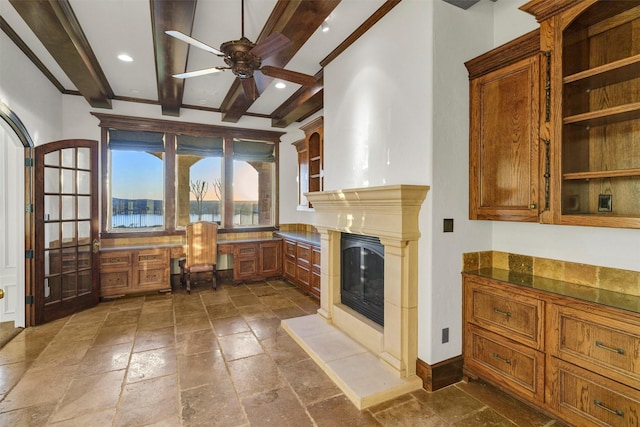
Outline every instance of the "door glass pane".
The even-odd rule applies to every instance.
[[[91,268],[91,256],[92,252],[91,251],[92,247],[89,245],[83,245],[78,247],[78,268],[79,270]]]
[[[64,274],[62,277],[62,299],[68,298],[76,296],[76,271],[68,274]]]
[[[70,248],[66,248],[62,250],[62,272],[65,273],[74,272],[77,268],[76,247],[72,247]]]
[[[60,193],[59,173],[60,169],[54,168],[45,167],[44,172],[44,189],[45,193]]]
[[[45,195],[44,202],[44,220],[47,221],[53,220],[51,221],[59,220],[59,212],[60,208],[59,197],[58,195]]]
[[[65,167],[75,168],[76,167],[75,158],[75,148],[68,148],[62,150],[62,166]]]
[[[60,223],[55,222],[53,223],[45,223],[44,227],[45,231],[45,240],[44,245],[45,249],[54,248],[60,248]]]
[[[78,169],[82,169],[89,170],[90,168],[90,149],[85,147],[82,147],[77,149],[77,167]]]
[[[77,223],[78,229],[78,245],[86,244],[90,244],[92,242],[90,241],[91,237],[90,233],[91,221],[80,221]]]
[[[92,289],[91,284],[91,280],[90,271],[80,271],[77,276],[78,280],[78,296],[90,293]]]
[[[76,231],[75,222],[63,222],[62,225],[62,232],[63,246],[76,245]]]
[[[90,194],[91,189],[90,188],[91,180],[90,182],[91,177],[90,172],[83,171],[79,171],[77,172],[78,176],[78,194]]]
[[[45,279],[45,303],[55,302],[61,300],[61,287],[60,276],[49,277],[49,278]]]
[[[70,170],[62,169],[62,193],[71,194],[75,193],[76,185],[75,186],[76,170]]]
[[[60,274],[61,270],[61,250],[52,250],[50,251],[45,251],[45,276],[56,275]]]
[[[60,165],[59,158],[59,151],[55,151],[50,153],[45,154],[44,159],[44,161],[45,165],[54,166],[58,166]]]
[[[76,200],[76,196],[62,196],[62,219],[65,220],[76,219],[76,206],[75,204]]]
[[[89,219],[91,214],[91,196],[77,196],[78,210],[78,219]]]

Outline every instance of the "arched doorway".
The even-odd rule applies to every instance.
[[[0,188],[2,188],[0,200],[0,288],[4,293],[4,298],[0,299],[0,346],[22,328],[30,324],[30,313],[26,310],[25,297],[30,289],[33,272],[33,264],[29,257],[29,251],[33,250],[32,235],[32,185],[31,168],[26,160],[31,158],[34,144],[26,129],[18,117],[7,105],[0,101],[0,144]]]

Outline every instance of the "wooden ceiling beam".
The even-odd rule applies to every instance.
[[[315,75],[318,79],[316,84],[311,87],[301,87],[279,107],[271,114],[272,117],[271,126],[277,128],[284,128],[292,123],[301,121],[323,108],[323,69]]]
[[[172,75],[186,72],[189,48],[188,44],[165,34],[165,30],[175,30],[191,36],[195,16],[196,0],[151,0],[151,12],[153,39],[156,62],[156,73],[158,96],[163,115],[174,116],[178,117],[182,106],[185,83],[183,79],[176,79]]]
[[[89,104],[96,108],[111,108],[111,100],[115,96],[75,15],[68,0],[10,0],[11,4],[53,57]]]
[[[260,35],[254,43],[258,43],[274,32],[279,32],[289,38],[292,42],[289,46],[263,61],[263,64],[284,68],[287,64],[340,2],[340,0],[278,0]],[[236,79],[227,94],[221,106],[222,121],[236,123],[248,110],[254,101],[244,95],[241,84]],[[264,91],[272,78],[257,72],[254,76],[259,94]]]

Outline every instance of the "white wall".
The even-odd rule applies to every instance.
[[[0,98],[21,120],[36,145],[56,140],[61,139],[62,96],[52,83],[43,75],[12,41],[8,38],[4,32],[0,32]]]
[[[433,180],[430,195],[433,206],[431,236],[433,247],[431,258],[431,268],[427,271],[420,266],[423,274],[430,274],[425,291],[421,287],[419,357],[429,363],[435,363],[461,354],[462,338],[462,303],[461,270],[463,253],[491,249],[491,222],[468,221],[468,201],[469,81],[464,62],[481,54],[493,46],[493,2],[484,0],[466,11],[442,1],[434,1],[433,100]],[[443,233],[443,218],[454,218],[454,233]],[[449,343],[442,344],[442,328],[449,328]]]

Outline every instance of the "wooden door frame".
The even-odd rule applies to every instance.
[[[24,174],[24,199],[25,205],[33,207],[33,170],[30,158],[33,159],[33,149],[35,145],[25,126],[19,118],[5,103],[0,100],[0,116],[9,126],[14,131],[24,148],[24,157],[25,161]],[[33,231],[34,227],[32,209],[25,209],[24,220],[24,239],[25,253],[33,253],[34,249],[34,235]],[[24,275],[25,283],[24,296],[33,295],[33,279],[35,271],[35,266],[34,259],[25,256],[25,273]],[[25,326],[32,326],[34,323],[34,305],[25,303]]]

